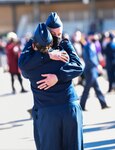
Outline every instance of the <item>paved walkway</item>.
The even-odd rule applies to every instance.
[[[20,93],[20,86],[17,80],[15,81],[15,85],[17,89],[17,93],[14,95],[11,94],[11,90],[10,77],[8,73],[0,73],[0,150],[36,150],[33,138],[33,131],[32,120],[29,115],[27,111],[27,109],[31,108],[33,104],[33,100],[32,93],[31,93],[28,80],[22,80],[24,81],[24,85],[29,92],[25,93],[24,94]],[[84,144],[85,150],[115,150],[115,93],[107,94],[106,94],[108,83],[108,82],[101,77],[100,76],[99,80],[101,88],[106,97],[107,103],[111,108],[103,110],[101,110],[99,103],[95,96],[93,89],[91,89],[88,101],[86,107],[88,111],[87,112],[83,112],[83,118]],[[83,90],[83,86],[78,86],[77,85],[76,90],[77,92],[80,97]]]

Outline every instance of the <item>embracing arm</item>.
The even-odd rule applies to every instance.
[[[58,50],[57,50],[50,52],[46,53],[42,53],[38,51],[33,50],[32,45],[32,38],[25,46],[25,47],[21,53],[21,54],[18,61],[19,68],[22,70],[29,70],[34,69],[37,65],[37,67],[52,60],[60,60],[64,62],[67,62],[69,58],[69,57],[66,52],[62,52]]]
[[[68,52],[69,58],[69,62],[65,64],[65,65],[61,67],[57,74],[45,74],[40,76],[46,77],[44,79],[37,82],[38,86],[39,89],[43,89],[46,90],[51,87],[55,85],[58,81],[62,82],[66,82],[71,80],[76,77],[82,74],[84,69],[84,67],[80,61],[80,60],[74,48],[71,43],[72,42],[70,42],[67,40],[66,40],[61,43],[64,50],[66,50],[67,54]]]
[[[83,65],[80,60],[80,59],[77,54],[75,49],[74,48],[72,44],[69,40],[63,40],[61,43],[61,45],[63,48],[68,54],[70,59],[68,63],[67,63],[63,66],[62,66],[57,74],[56,74],[59,81],[64,82],[70,81],[71,80],[76,77],[81,75],[82,74],[84,69]]]

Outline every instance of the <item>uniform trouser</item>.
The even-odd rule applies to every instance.
[[[45,108],[41,108],[38,110],[37,110],[33,108],[34,132],[35,143],[37,148],[37,150],[83,150],[83,140],[82,121],[82,112],[80,106],[77,102],[74,102],[70,104],[66,104],[58,106],[54,106]]]
[[[95,79],[89,78],[88,81],[86,77],[86,85],[85,85],[83,93],[81,97],[80,104],[83,109],[85,108],[86,103],[89,93],[91,87],[93,87],[97,97],[99,101],[102,108],[106,106],[107,106],[105,99],[105,98],[99,87],[99,85],[96,77]]]

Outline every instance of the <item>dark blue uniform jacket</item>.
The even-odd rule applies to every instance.
[[[31,84],[31,88],[33,93],[34,99],[34,105],[39,108],[40,107],[44,107],[54,105],[62,104],[70,102],[78,99],[78,97],[72,83],[72,79],[82,74],[83,70],[83,67],[71,43],[67,40],[61,42],[61,47],[66,50],[70,57],[70,59],[68,63],[65,63],[61,61],[55,61],[50,59],[48,54],[44,54],[39,52],[40,51],[34,51],[32,48],[32,40],[30,40],[26,45],[21,54],[18,63],[24,77],[29,79]],[[58,78],[58,82],[52,87],[47,90],[41,90],[37,88],[38,84],[37,86],[36,82],[42,79],[41,74],[48,74],[48,73],[52,74],[56,74]]]
[[[96,48],[94,44],[95,43],[90,43],[88,42],[84,47],[83,53],[83,57],[85,64],[85,68],[84,72],[85,76],[89,76],[88,77],[90,76],[90,80],[92,77],[94,79],[98,77],[98,73],[97,66],[99,65],[98,56],[97,58]]]
[[[115,41],[111,41],[111,42],[107,44],[107,46],[104,51],[105,56],[106,54],[106,59],[107,63],[106,64],[108,69],[112,68],[112,66],[115,66]],[[114,38],[114,40],[115,40],[115,39]]]

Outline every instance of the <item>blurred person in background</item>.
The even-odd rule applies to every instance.
[[[72,39],[73,43],[74,46],[79,57],[82,59],[82,54],[83,48],[82,50],[82,45],[81,41],[82,35],[81,31],[78,30],[76,31],[75,32]]]
[[[63,32],[62,37],[62,39],[65,39],[70,40],[70,37],[68,33],[67,32]]]
[[[34,136],[37,150],[43,149],[41,150],[83,150],[83,143],[82,120],[82,113],[79,105],[77,102],[78,97],[72,84],[72,78],[80,75],[83,71],[82,65],[80,62],[78,57],[73,47],[71,51],[72,44],[71,46],[68,40],[62,43],[62,47],[66,44],[66,50],[73,64],[67,60],[64,56],[64,49],[61,49],[62,53],[56,52],[56,54],[62,54],[55,57],[52,55],[55,50],[52,51],[52,43],[53,39],[47,27],[44,23],[40,23],[37,28],[33,37],[26,45],[20,56],[19,61],[19,66],[22,71],[23,76],[30,80],[34,98],[34,104],[32,112],[34,121]],[[50,22],[56,25],[56,28],[60,27],[60,19],[56,14],[52,13],[49,19],[54,19]],[[46,80],[48,75],[49,77],[50,81]],[[71,70],[70,68],[71,65]],[[41,85],[42,82],[42,87]]]
[[[91,88],[92,87],[93,87],[97,97],[100,103],[102,109],[109,108],[106,103],[105,98],[99,87],[98,81],[97,79],[99,74],[102,74],[102,67],[99,63],[96,49],[94,35],[95,33],[91,31],[91,32],[88,33],[87,39],[87,43],[84,47],[83,53],[83,57],[85,64],[84,77],[85,75],[85,86],[80,100],[80,104],[82,108],[83,111],[85,111],[86,102],[88,98],[89,92]]]
[[[98,57],[99,63],[102,67],[103,68],[105,68],[105,58],[102,53],[102,47],[101,38],[101,34],[97,33],[95,33],[94,36],[94,41],[96,48],[96,52]],[[100,73],[99,75],[101,75]]]
[[[17,33],[11,32],[9,32],[7,36],[8,41],[6,45],[5,50],[7,58],[8,70],[11,76],[11,80],[12,92],[14,95],[16,92],[16,90],[14,85],[15,77],[16,76],[20,84],[21,88],[21,93],[26,92],[27,92],[24,88],[22,81],[22,79],[20,71],[18,67],[18,60],[20,53],[21,49],[20,48],[20,43],[18,38],[16,34]]]
[[[105,57],[106,63],[106,67],[108,79],[109,85],[108,92],[115,92],[115,38],[114,34],[113,34],[110,32],[106,32],[103,40],[103,44],[105,44],[103,47],[103,54]],[[104,43],[105,42],[107,43]]]
[[[83,53],[83,48],[86,43],[86,41],[81,31],[77,30],[76,30],[72,37],[72,42],[77,54],[78,54],[79,57],[83,65],[84,65],[83,56],[82,57]],[[84,75],[83,73],[80,77],[79,75],[79,79],[78,77],[74,79],[73,80],[75,86],[79,84],[82,85],[84,85]]]

